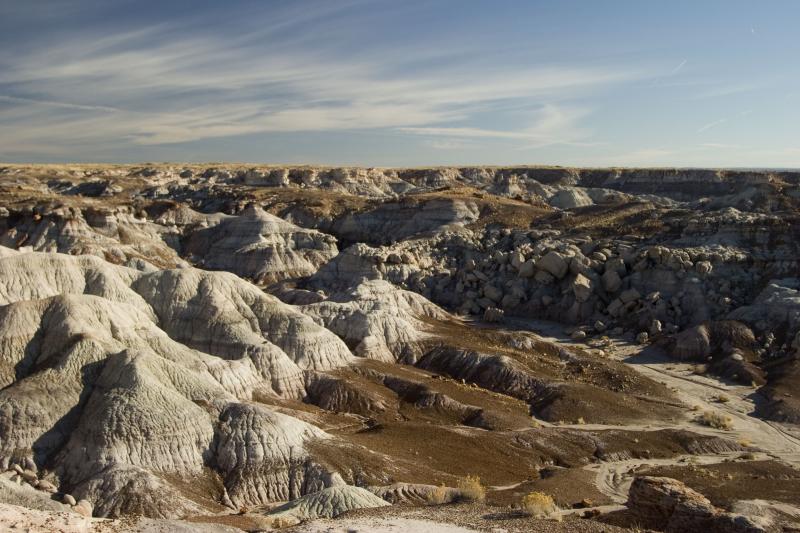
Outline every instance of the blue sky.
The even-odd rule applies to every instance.
[[[0,0],[0,161],[60,162],[221,161],[409,166],[463,164],[529,164],[659,166],[800,167],[800,41],[797,37],[800,1],[670,1],[574,0],[530,1],[407,0],[246,1]]]

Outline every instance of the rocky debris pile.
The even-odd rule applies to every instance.
[[[764,529],[748,517],[726,512],[717,508],[703,495],[687,487],[679,481],[670,478],[638,476],[632,483],[627,503],[628,510],[639,523],[667,533],[675,532],[704,531],[711,533],[764,533]]]
[[[92,504],[86,500],[77,501],[71,494],[59,492],[53,481],[56,481],[52,473],[39,470],[35,462],[29,457],[21,463],[11,462],[6,458],[2,461],[8,465],[0,475],[0,501],[46,511],[62,512],[69,509],[82,516],[91,517],[93,508]]]
[[[441,233],[435,239],[414,242],[414,248],[404,245],[375,248],[359,245],[347,249],[319,273],[329,272],[328,279],[357,276],[385,279],[408,288],[461,313],[481,316],[488,314],[492,320],[500,320],[502,316],[531,316],[591,327],[599,321],[607,328],[624,327],[635,335],[643,331],[652,336],[675,332],[686,326],[716,317],[723,317],[745,298],[748,284],[757,282],[747,271],[747,256],[729,250],[696,248],[679,250],[637,243],[581,241],[521,231],[489,232],[480,235],[458,231]]]

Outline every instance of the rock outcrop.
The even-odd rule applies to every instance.
[[[636,477],[632,484],[627,504],[630,513],[643,524],[647,524],[667,533],[675,532],[704,531],[711,533],[759,533],[766,531],[745,516],[725,512],[712,505],[707,498],[674,479],[659,477]]]
[[[270,517],[286,525],[319,518],[329,518],[338,516],[351,510],[389,506],[389,503],[365,489],[358,487],[343,485],[322,490],[297,499],[277,508],[270,512]]]

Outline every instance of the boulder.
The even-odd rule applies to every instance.
[[[703,276],[710,274],[713,268],[712,263],[708,261],[700,261],[695,264],[695,269],[697,273]]]
[[[616,299],[612,300],[607,307],[606,311],[613,317],[618,317],[623,309],[624,305],[620,299],[616,298]]]
[[[36,483],[35,487],[39,490],[50,493],[54,493],[57,492],[57,487],[50,482],[45,480],[41,480]]]
[[[620,289],[622,284],[622,280],[619,275],[615,270],[606,270],[602,277],[603,286],[606,291],[610,293],[615,293]]]
[[[576,275],[576,276],[571,285],[575,297],[578,302],[585,302],[592,296],[593,290],[593,281],[580,273]]]
[[[662,477],[648,477],[640,476],[635,478],[630,488],[628,500],[626,504],[630,513],[635,519],[643,524],[668,533],[681,533],[699,531],[706,533],[761,533],[766,531],[747,517],[726,512],[713,506],[706,497],[674,479]]]
[[[704,361],[711,353],[711,342],[710,333],[707,325],[704,324],[687,329],[675,336],[671,353],[672,356],[680,360],[687,360]]]
[[[586,338],[587,336],[586,332],[581,330],[575,330],[575,331],[571,333],[570,337],[574,340],[582,340]]]
[[[528,260],[521,264],[519,268],[519,276],[522,278],[529,278],[534,276],[536,269],[534,261]]]
[[[490,284],[488,284],[483,287],[483,292],[486,297],[495,302],[500,302],[503,297],[503,291],[495,286]]]
[[[81,515],[87,517],[92,517],[93,511],[93,507],[91,503],[87,500],[81,499],[71,508],[76,512]]]
[[[565,257],[557,251],[550,251],[536,262],[536,267],[541,270],[547,272],[557,279],[563,278],[567,273],[569,266]]]
[[[659,334],[662,332],[663,328],[661,321],[657,319],[653,319],[650,324],[649,329],[649,334],[654,336]]]
[[[637,301],[641,298],[641,294],[635,288],[631,288],[622,292],[619,297],[620,301],[625,304]]]

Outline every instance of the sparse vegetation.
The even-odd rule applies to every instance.
[[[733,421],[731,417],[723,413],[712,411],[704,411],[701,417],[701,421],[706,425],[716,429],[729,430],[733,429]]]
[[[552,497],[542,492],[535,491],[528,494],[523,497],[521,503],[521,510],[527,515],[536,518],[556,518],[560,520],[561,516],[557,514],[559,510]]]
[[[459,499],[463,501],[472,502],[481,502],[485,500],[486,492],[485,488],[481,483],[480,476],[469,476],[459,479],[457,486],[459,493]]]
[[[433,505],[441,505],[448,502],[447,493],[448,493],[447,488],[443,483],[433,490],[428,494],[427,499],[428,504]]]
[[[730,402],[731,398],[723,394],[721,394],[716,397],[716,401],[720,403],[726,403]]]
[[[274,517],[271,522],[270,527],[274,529],[281,529],[285,528],[290,527],[297,524],[297,520],[293,520],[289,518],[283,517]]]

